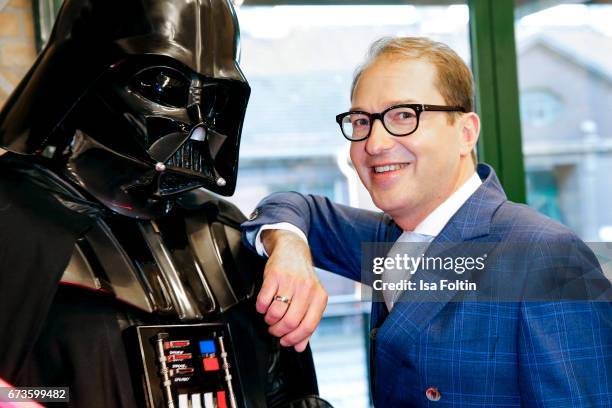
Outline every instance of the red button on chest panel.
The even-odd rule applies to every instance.
[[[219,365],[219,360],[215,357],[205,357],[207,358],[203,358],[203,367],[205,371],[214,371],[219,370],[220,366]]]

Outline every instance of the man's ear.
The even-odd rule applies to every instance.
[[[480,129],[480,119],[478,115],[474,112],[469,112],[462,115],[460,119],[461,133],[461,138],[460,142],[461,146],[461,155],[469,156],[474,149],[479,137]]]

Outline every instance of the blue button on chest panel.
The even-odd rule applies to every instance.
[[[216,354],[216,349],[215,344],[213,340],[204,340],[199,342],[199,346],[201,354]]]

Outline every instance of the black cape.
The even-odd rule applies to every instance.
[[[0,348],[0,377],[16,386],[70,386],[70,405],[99,407],[118,406],[132,407],[136,405],[129,376],[129,372],[113,302],[105,297],[69,288],[58,288],[58,284],[69,262],[76,240],[88,230],[95,220],[92,214],[68,208],[42,168],[8,154],[0,158]]]

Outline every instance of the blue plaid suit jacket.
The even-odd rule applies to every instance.
[[[577,301],[455,302],[450,291],[423,292],[413,300],[407,292],[389,315],[383,302],[373,302],[372,307],[372,376],[376,407],[408,407],[412,406],[455,407],[612,407],[612,304],[608,302]],[[316,266],[358,281],[361,277],[360,252],[362,242],[396,241],[402,232],[387,215],[334,204],[325,198],[294,193],[276,193],[263,200],[243,227],[245,245],[252,247],[254,236],[261,225],[290,221],[307,234]],[[549,242],[566,243],[577,249],[584,261],[593,262],[593,254],[570,230],[526,207],[508,201],[492,168],[482,164],[477,167],[483,184],[449,221],[433,243],[481,242],[492,243],[516,242],[536,245]],[[521,265],[524,270],[511,272],[523,276],[535,276],[557,257],[567,255],[555,253],[556,245],[549,245],[550,251],[533,256],[525,253],[524,262],[513,262],[514,266]],[[510,273],[499,266],[486,268],[486,276],[497,280]],[[436,388],[440,400],[431,402],[431,391]]]

